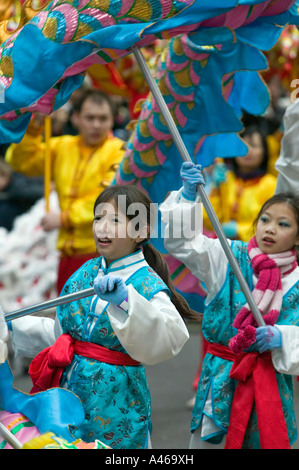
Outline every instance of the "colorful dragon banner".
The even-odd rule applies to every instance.
[[[277,40],[284,24],[297,22],[297,10],[294,4],[296,0],[217,0],[210,2],[199,0],[166,0],[118,0],[114,1],[92,0],[53,0],[31,17],[33,0],[27,0],[21,7],[28,15],[11,35],[4,24],[5,34],[10,35],[0,47],[0,84],[2,93],[0,111],[0,143],[4,143],[21,140],[28,125],[32,112],[37,110],[49,114],[67,101],[73,91],[81,85],[83,78],[82,74],[94,63],[108,63],[131,52],[132,44],[141,47],[151,43],[157,38],[169,39],[183,33],[196,33],[196,42],[205,46],[244,42],[262,50],[270,49]]]

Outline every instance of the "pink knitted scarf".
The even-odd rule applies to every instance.
[[[252,292],[252,297],[263,317],[266,324],[274,325],[279,315],[282,303],[282,287],[281,276],[287,275],[297,267],[297,262],[296,251],[292,250],[271,255],[264,254],[259,248],[256,241],[256,237],[253,237],[248,244],[248,252],[254,272],[258,278],[256,285]],[[249,348],[250,345],[255,342],[255,335],[257,324],[247,303],[246,303],[238,313],[233,323],[233,327],[238,328],[238,334],[230,340],[229,347],[234,353],[238,354]]]

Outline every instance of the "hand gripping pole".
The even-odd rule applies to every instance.
[[[221,225],[218,219],[206,193],[202,185],[198,185],[197,190],[200,196],[202,202],[216,234],[229,261],[232,269],[239,283],[251,311],[256,321],[259,326],[265,326],[264,320],[252,297],[249,287],[241,271],[236,259],[226,238]],[[179,153],[183,161],[193,162],[178,131],[170,112],[157,84],[153,78],[145,60],[139,48],[134,45],[131,49],[155,99]]]

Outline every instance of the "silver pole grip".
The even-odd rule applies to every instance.
[[[27,307],[5,314],[4,317],[6,321],[11,321],[26,315],[32,314],[48,309],[86,297],[95,295],[94,287],[87,289],[69,294],[37,304],[32,306]]]

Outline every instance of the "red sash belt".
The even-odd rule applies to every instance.
[[[68,334],[62,334],[56,341],[53,346],[46,348],[37,355],[30,364],[29,371],[33,384],[32,393],[46,390],[53,387],[59,387],[61,377],[65,367],[71,364],[75,353],[76,354],[103,362],[116,365],[136,366],[140,364],[128,355],[121,352],[110,350],[94,343],[89,343],[75,340]]]
[[[233,362],[230,374],[230,377],[238,381],[233,399],[230,418],[225,447],[227,449],[241,449],[245,433],[253,405],[255,401],[261,449],[290,449],[290,445],[280,397],[275,372],[271,358],[271,353],[267,352],[260,354],[256,352],[244,353],[235,355],[228,347],[209,342],[207,352],[211,354]]]

